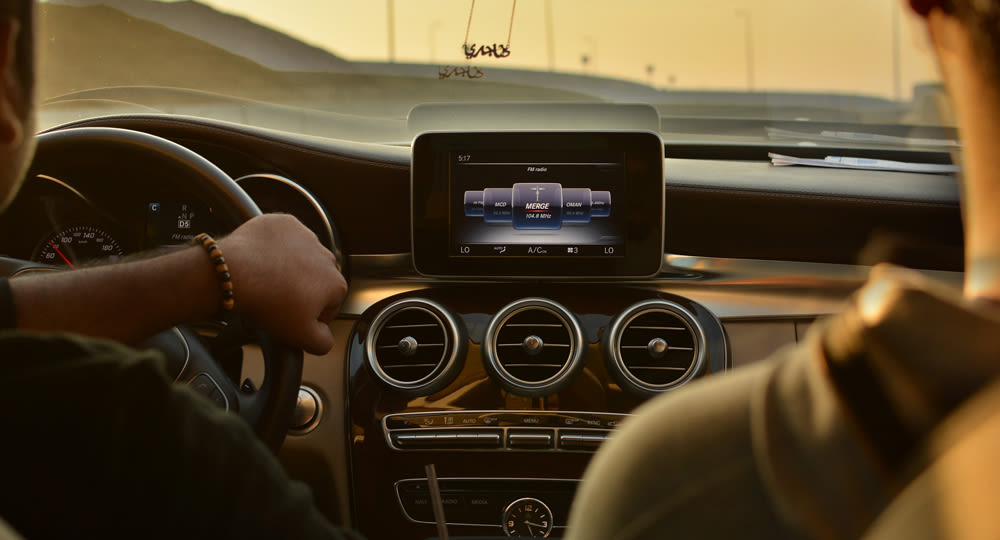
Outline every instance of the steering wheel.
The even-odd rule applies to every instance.
[[[259,331],[252,330],[241,317],[235,316],[213,341],[211,354],[190,329],[175,328],[153,337],[145,345],[164,352],[176,381],[187,384],[220,406],[239,414],[252,426],[260,439],[275,452],[280,448],[291,422],[302,376],[302,351],[282,343]],[[38,136],[35,163],[86,163],[98,156],[133,156],[153,167],[169,170],[175,186],[210,206],[220,225],[230,230],[262,212],[254,202],[223,170],[194,152],[168,140],[149,134],[124,129],[87,127],[52,131]],[[264,378],[259,389],[238,388],[214,360],[213,354],[234,350],[251,341],[260,344],[264,360]]]

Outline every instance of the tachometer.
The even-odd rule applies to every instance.
[[[120,242],[104,229],[91,225],[75,225],[58,230],[44,240],[36,247],[33,260],[42,263],[73,268],[79,264],[99,259],[114,261],[125,255]]]

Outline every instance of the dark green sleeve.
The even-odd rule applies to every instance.
[[[0,515],[26,538],[134,536],[144,538],[358,538],[353,533],[337,530],[315,509],[308,487],[289,479],[279,464],[239,417],[220,411],[185,387],[174,385],[166,378],[159,353],[134,351],[112,343],[62,335],[9,332],[0,332],[0,427],[3,431],[0,447]]]
[[[13,297],[7,277],[0,277],[0,330],[5,329],[11,329],[16,328],[16,313],[13,301]]]

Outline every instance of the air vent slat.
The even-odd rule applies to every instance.
[[[570,344],[552,343],[547,342],[543,345],[547,348],[555,347],[558,348],[567,348],[571,346]],[[522,347],[525,345],[522,343],[499,343],[495,346],[500,347]]]
[[[564,328],[564,325],[560,324],[554,324],[532,323],[510,323],[504,326],[508,328],[528,327],[529,328]]]
[[[419,343],[415,346],[418,348],[443,347],[446,345],[443,343]],[[381,349],[398,349],[398,345],[379,345],[378,348]]]
[[[648,345],[621,345],[621,349],[638,349],[636,350],[648,349]],[[692,347],[680,347],[669,345],[669,351],[693,351],[696,350]]]
[[[672,331],[688,331],[688,329],[684,327],[657,326],[644,326],[634,325],[629,328],[636,330]]]
[[[433,323],[429,323],[427,324],[415,324],[393,325],[388,325],[384,326],[384,329],[394,329],[417,328],[437,327],[440,325]]]
[[[386,369],[409,368],[426,368],[430,367],[433,368],[438,364],[431,363],[429,364],[410,364],[402,365],[404,364],[394,365],[384,365],[383,367]]]
[[[545,364],[537,363],[539,364],[526,363],[522,364],[514,363],[507,363],[504,367],[511,368],[531,368],[535,367],[550,368],[561,368],[564,364]]]

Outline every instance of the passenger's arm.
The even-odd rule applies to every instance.
[[[950,97],[949,104],[959,128],[963,144],[960,154],[962,201],[965,240],[965,295],[970,298],[981,298],[1000,302],[1000,214],[995,209],[1000,196],[1000,162],[997,158],[996,147],[1000,137],[1000,90],[997,86],[996,66],[988,67],[993,60],[982,55],[981,48],[960,18],[949,14],[935,2],[910,1],[916,10],[924,16],[930,38],[938,59],[938,63]]]
[[[207,318],[221,310],[221,292],[214,267],[203,247],[192,247],[161,257],[70,271],[29,275],[10,280],[18,328],[23,330],[64,331],[112,339],[129,344],[138,342],[173,325]],[[289,215],[269,215],[250,220],[218,243],[231,270],[236,310],[245,315],[257,326],[283,340],[313,353],[321,354],[329,350],[333,342],[328,323],[335,315],[346,293],[346,282],[337,269],[335,258],[308,229]]]

